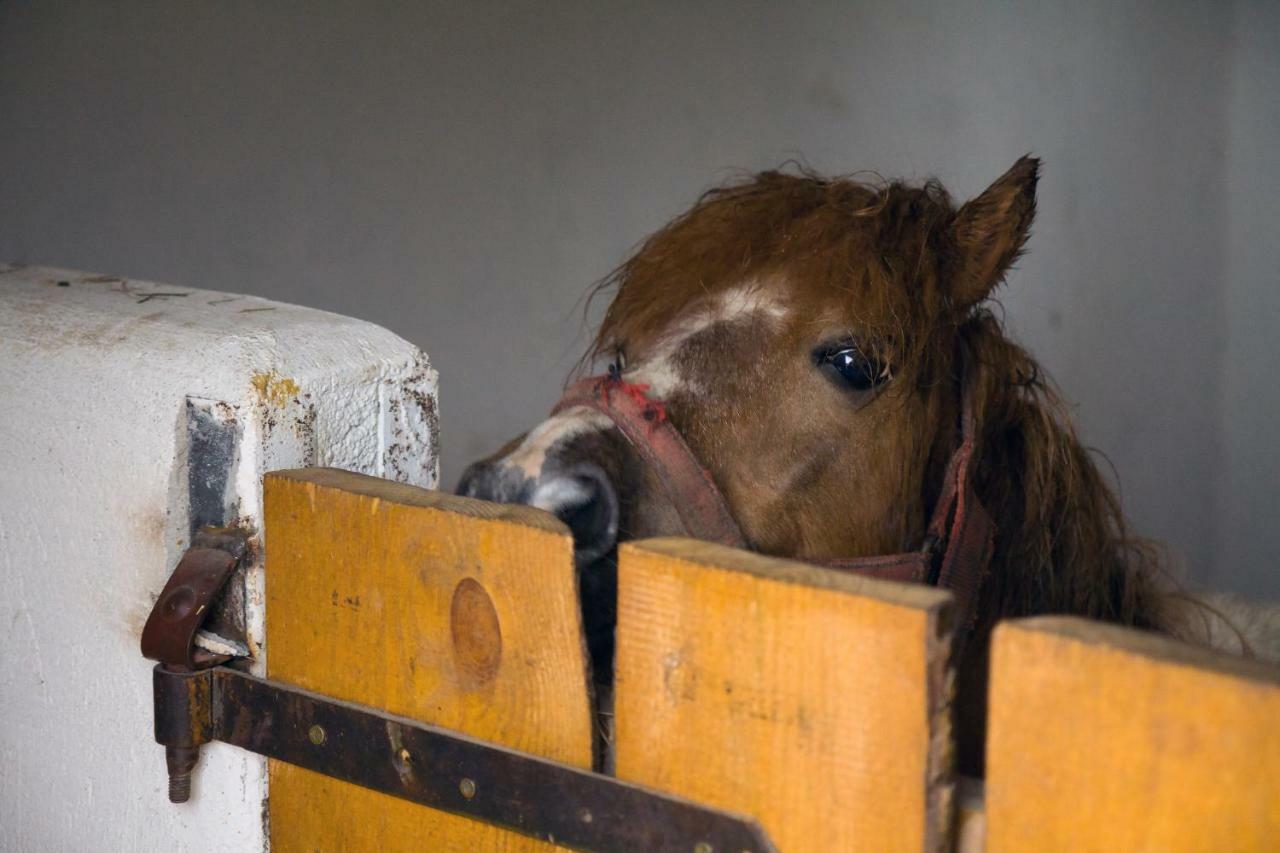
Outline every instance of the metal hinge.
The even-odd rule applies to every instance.
[[[227,664],[229,659],[193,647],[194,639],[221,588],[247,551],[247,536],[236,530],[218,529],[199,533],[166,585],[147,622],[142,639],[143,655],[159,662],[154,671],[155,737],[166,749],[170,800],[183,803],[190,797],[190,779],[202,744],[220,741],[341,780],[433,808],[465,816],[574,849],[620,851],[682,850],[703,852],[764,853],[775,848],[755,821],[612,778],[482,741],[441,728],[249,675]]]

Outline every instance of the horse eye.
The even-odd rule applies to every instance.
[[[856,347],[844,346],[820,351],[814,355],[817,366],[834,381],[843,386],[855,391],[868,391],[882,384],[891,378],[889,371],[882,365],[867,357]]]

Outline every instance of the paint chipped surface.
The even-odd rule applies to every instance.
[[[381,439],[379,475],[396,481],[429,488],[434,487],[438,479],[439,420],[436,393],[438,376],[424,355],[419,355],[406,375],[384,378],[380,386],[379,422]]]
[[[301,390],[298,385],[293,379],[281,376],[274,370],[255,372],[249,381],[260,403],[278,407],[282,407],[300,394]]]
[[[7,489],[0,489],[0,571],[10,582],[0,587],[0,625],[8,626],[11,642],[0,643],[0,683],[5,725],[0,728],[0,849],[143,849],[264,850],[267,842],[265,760],[217,743],[203,748],[192,803],[176,809],[164,797],[163,754],[148,737],[103,737],[104,732],[138,732],[150,699],[150,666],[136,652],[142,621],[189,540],[187,398],[206,401],[212,414],[236,424],[238,439],[223,499],[233,522],[261,531],[261,475],[269,470],[322,463],[370,474],[394,470],[420,485],[434,485],[436,474],[436,376],[421,351],[384,329],[339,315],[242,296],[73,271],[0,265],[0,390],[15,403],[0,421],[0,465]],[[259,534],[243,580],[246,637],[254,674],[265,674],[265,574]],[[384,388],[402,409],[396,441],[385,442],[381,403]],[[91,744],[69,777],[64,743]],[[201,642],[226,648],[233,638],[207,635]],[[59,430],[49,430],[49,412],[58,412]]]

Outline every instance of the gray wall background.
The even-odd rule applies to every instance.
[[[960,198],[974,195],[1025,151],[1045,158],[1037,234],[1002,298],[1011,330],[1037,353],[1074,402],[1082,435],[1114,461],[1134,526],[1173,545],[1197,582],[1280,598],[1279,382],[1280,260],[1280,4],[1259,2],[830,2],[813,4],[512,2],[503,4],[0,2],[0,257],[257,294],[352,314],[384,325],[426,348],[441,371],[445,481],[452,484],[464,465],[541,417],[586,341],[579,303],[586,287],[711,183],[797,157],[827,173],[871,169],[887,176],[941,178]]]

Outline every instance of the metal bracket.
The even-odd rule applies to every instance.
[[[255,677],[224,666],[188,673],[172,672],[159,665],[155,669],[157,737],[185,745],[217,740],[322,774],[429,807],[455,813],[575,849],[619,851],[770,851],[774,848],[754,821],[609,777],[512,750],[429,725]]]
[[[190,670],[213,665],[229,659],[194,647],[195,636],[207,618],[216,598],[239,563],[249,550],[247,533],[234,528],[204,528],[193,537],[192,546],[185,553],[164,587],[145,624],[141,639],[141,650],[144,657],[161,662],[169,667]]]
[[[218,591],[245,552],[243,534],[222,530],[201,536],[182,559],[149,617],[142,639],[144,654],[160,661],[153,674],[156,740],[166,747],[171,802],[185,802],[190,796],[190,775],[203,743],[222,741],[265,756],[422,805],[465,816],[574,849],[620,851],[684,850],[693,853],[767,853],[775,848],[755,821],[610,777],[492,744],[441,728],[256,677],[217,663],[222,661],[191,644]]]

